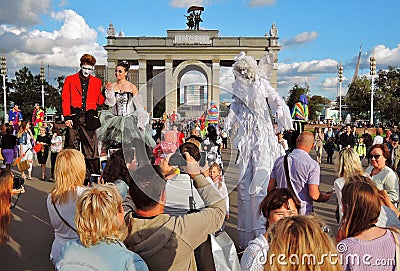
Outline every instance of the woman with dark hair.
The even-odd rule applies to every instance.
[[[14,153],[15,146],[16,146],[18,142],[17,138],[13,133],[13,126],[7,126],[5,134],[2,135],[1,140],[1,152],[4,158],[6,166],[6,168],[10,170],[11,169],[11,165],[13,161],[15,152]]]
[[[344,186],[342,192],[343,215],[342,224],[338,232],[338,241],[340,241],[337,247],[339,252],[343,254],[343,260],[342,265],[344,270],[377,270],[373,263],[377,263],[377,260],[386,259],[386,265],[382,270],[395,270],[396,262],[396,243],[398,243],[399,235],[398,230],[392,230],[376,226],[381,208],[381,202],[382,198],[375,184],[367,177],[358,175],[351,177],[349,181]],[[350,255],[358,255],[362,256],[369,255],[367,262],[361,260],[356,262]]]
[[[125,160],[123,152],[121,149],[119,149],[111,154],[107,161],[106,167],[103,171],[102,178],[105,182],[113,182],[116,180],[120,180],[124,181],[127,185],[129,185],[131,181],[131,177],[127,166],[127,162]]]
[[[367,168],[365,172],[370,175],[379,190],[386,190],[393,204],[397,207],[399,200],[399,183],[397,174],[389,167],[390,163],[390,152],[386,144],[376,144],[371,147],[368,153],[368,157],[371,165]]]
[[[248,270],[264,270],[264,266],[265,262],[260,261],[263,257],[266,261],[269,248],[267,231],[270,226],[285,217],[289,217],[297,215],[300,208],[300,204],[295,195],[292,195],[287,188],[273,188],[262,201],[259,207],[259,214],[262,214],[266,221],[266,232],[250,242],[244,252],[241,261],[241,267],[243,271]]]
[[[152,131],[149,122],[149,113],[144,109],[142,99],[136,86],[127,80],[130,65],[126,60],[118,63],[115,70],[116,82],[107,82],[105,89],[105,93],[106,99],[105,104],[109,106],[111,110],[102,112],[100,116],[101,127],[97,131],[98,138],[102,143],[103,152],[107,152],[110,147],[118,147],[135,146],[138,156],[138,160],[141,164],[150,162],[145,148],[145,144],[152,148],[156,145],[152,137]]]
[[[113,183],[116,185],[117,189],[124,201],[127,196],[129,187],[132,179],[130,174],[129,169],[134,170],[136,167],[136,161],[134,155],[129,154],[127,149],[127,153],[125,153],[120,149],[113,152],[108,159],[105,167],[101,176],[102,182],[109,183]]]
[[[223,169],[223,165],[221,156],[220,147],[222,143],[222,140],[218,134],[217,130],[213,125],[209,125],[207,128],[207,132],[206,136],[201,145],[202,146],[202,150],[206,152],[208,163],[210,165],[215,162],[218,163]]]

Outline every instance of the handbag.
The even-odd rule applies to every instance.
[[[30,165],[28,160],[24,160],[18,163],[17,164],[18,170],[21,172],[29,169]]]
[[[241,269],[235,246],[233,241],[226,232],[223,231],[217,235],[213,234],[210,234],[211,240],[211,245],[214,262],[216,271],[240,271]]]

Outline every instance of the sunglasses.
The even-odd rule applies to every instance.
[[[369,159],[375,158],[373,159],[378,160],[380,157],[381,156],[383,155],[377,154],[374,155],[370,154],[368,156]]]
[[[120,73],[120,74],[124,72],[124,70],[115,70],[115,73]]]

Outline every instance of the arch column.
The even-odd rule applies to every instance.
[[[170,59],[166,60],[165,61],[165,106],[166,112],[167,114],[171,114],[173,110],[176,110],[177,100],[177,92],[176,83],[174,86],[173,81],[173,61]]]
[[[139,93],[141,96],[143,100],[143,103],[146,107],[148,103],[147,86],[147,64],[145,59],[140,59],[138,60],[139,66],[139,70],[138,87]]]
[[[208,101],[208,103],[211,101],[215,101],[217,104],[219,109],[220,95],[220,81],[219,83],[220,75],[220,64],[219,59],[213,59],[212,64],[212,87],[210,93],[211,91],[211,100]]]

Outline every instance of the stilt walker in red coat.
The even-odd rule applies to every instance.
[[[96,129],[100,127],[100,123],[97,110],[97,106],[102,105],[105,100],[104,94],[102,92],[102,84],[101,80],[93,76],[94,67],[96,63],[94,56],[85,53],[80,60],[80,72],[66,77],[62,92],[62,106],[65,123],[67,128],[64,148],[73,148],[81,151],[85,157],[86,167],[86,178],[85,183],[87,183],[91,174],[100,174],[100,166],[98,146],[98,142],[96,134]]]

